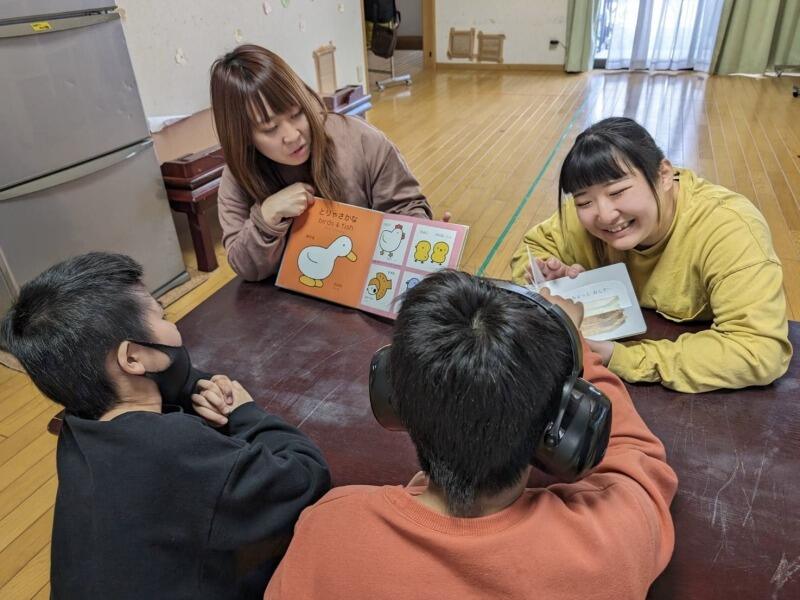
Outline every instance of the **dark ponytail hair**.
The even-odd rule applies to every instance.
[[[656,200],[659,222],[662,214],[661,200],[657,185],[662,162],[666,157],[647,130],[632,119],[623,117],[611,117],[594,124],[580,134],[565,158],[561,168],[559,179],[559,199],[558,208],[560,217],[565,196],[594,185],[607,183],[621,178],[638,170],[645,178]],[[609,262],[608,249],[600,240],[595,240],[595,252],[602,263]]]

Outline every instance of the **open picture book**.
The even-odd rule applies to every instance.
[[[458,268],[469,227],[403,215],[386,213],[317,198],[306,212],[294,219],[276,280],[278,286],[386,317],[395,318],[400,306],[401,295],[431,273],[444,268]]]
[[[583,272],[573,279],[566,277],[549,281],[544,281],[538,277],[536,263],[531,256],[531,264],[534,269],[534,280],[541,283],[528,286],[537,291],[541,287],[547,287],[552,294],[567,298],[584,304],[584,316],[580,331],[585,338],[600,341],[614,340],[641,334],[646,332],[647,327],[627,269],[623,262]]]

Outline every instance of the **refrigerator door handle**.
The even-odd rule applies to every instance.
[[[141,142],[110,153],[98,158],[31,181],[8,188],[0,191],[0,202],[17,198],[29,194],[42,191],[60,185],[82,178],[117,164],[135,156],[153,145],[153,140],[149,138]]]
[[[86,27],[120,19],[119,13],[115,12],[91,14],[73,17],[0,25],[0,39],[37,35]]]

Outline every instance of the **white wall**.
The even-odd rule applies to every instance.
[[[256,43],[279,53],[309,85],[316,88],[316,78],[312,51],[332,40],[336,48],[336,72],[338,86],[362,82],[364,71],[364,59],[361,0],[287,0],[287,8],[278,0],[116,0],[123,11],[123,25],[146,115],[150,117],[195,113],[209,106],[209,68],[215,58],[242,43]],[[184,58],[176,60],[179,48]]]
[[[401,14],[401,24],[398,30],[398,36],[422,36],[422,0],[396,0],[396,5],[397,9]]]
[[[567,0],[497,0],[490,2],[483,0],[436,0],[436,36],[437,62],[471,62],[465,59],[448,60],[447,55],[450,27],[463,31],[473,28],[486,34],[505,34],[504,49],[504,64],[564,64],[564,48],[560,45],[554,50],[549,50],[549,39],[556,39],[565,44],[566,28]]]

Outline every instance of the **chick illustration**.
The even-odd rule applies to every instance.
[[[351,261],[356,261],[357,257],[352,251],[352,240],[346,236],[340,236],[327,247],[309,246],[300,251],[298,258],[298,268],[302,274],[299,279],[301,283],[309,287],[322,287],[324,279],[330,276],[337,258],[344,257]]]
[[[434,244],[432,254],[430,258],[431,262],[441,265],[443,265],[447,257],[449,246],[446,242],[440,241]]]
[[[418,242],[415,248],[414,257],[414,261],[417,262],[423,263],[427,261],[431,250],[431,242],[424,240]]]
[[[405,237],[405,232],[404,234],[402,224],[397,224],[392,228],[383,230],[380,235],[379,239],[380,255],[388,254],[389,258],[393,257],[393,253],[398,249]]]
[[[392,287],[392,282],[384,272],[377,272],[375,276],[369,280],[368,285],[366,290],[368,294],[373,296],[377,300],[381,300]]]

